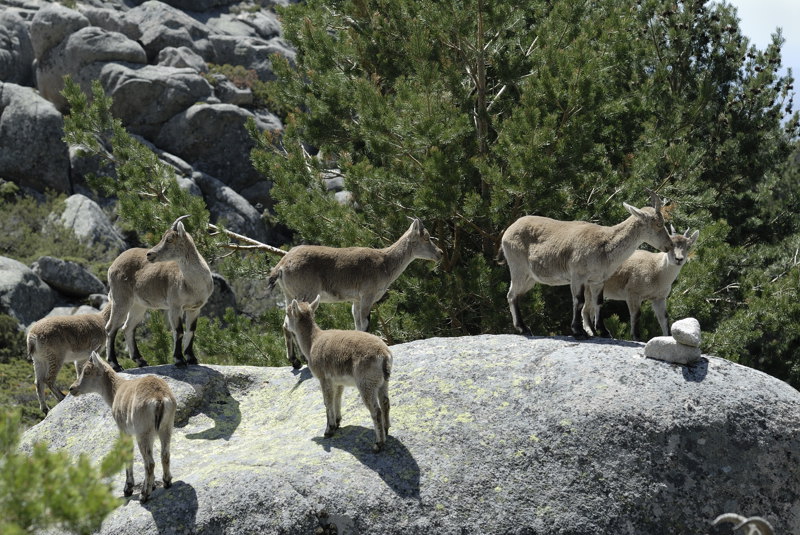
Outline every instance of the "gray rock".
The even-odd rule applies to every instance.
[[[188,47],[207,61],[211,61],[215,53],[213,44],[209,39],[209,30],[206,26],[179,10],[164,3],[153,0],[149,0],[127,12],[125,16],[126,20],[137,25],[142,34],[140,41],[147,52],[148,60],[152,61],[157,58],[162,49],[169,47]]]
[[[59,44],[70,35],[77,31],[90,25],[89,19],[77,11],[63,6],[54,2],[39,10],[32,19],[30,30],[30,36],[35,59],[41,59],[47,51]]]
[[[181,68],[190,68],[198,72],[208,72],[208,67],[203,58],[187,47],[183,46],[178,48],[172,47],[168,47],[161,50],[158,55],[157,62],[160,65]]]
[[[150,65],[138,65],[118,63],[96,63],[83,71],[85,80],[99,79],[109,95],[113,98],[112,111],[131,132],[140,134],[149,139],[155,138],[165,122],[197,102],[202,101],[212,95],[213,91],[211,86],[202,76],[192,69]]]
[[[254,97],[252,91],[246,88],[240,88],[235,85],[223,75],[215,75],[217,81],[214,85],[214,90],[215,94],[221,103],[231,104],[239,106],[252,106],[254,102]]]
[[[93,306],[85,305],[76,305],[74,306],[59,306],[52,309],[45,317],[66,316],[70,316],[80,314],[97,313],[101,311]]]
[[[324,178],[323,181],[325,185],[327,191],[336,193],[344,190],[344,178],[341,174],[330,178]]]
[[[258,37],[267,40],[282,36],[282,29],[276,15],[270,11],[262,10],[255,12],[244,11],[239,13],[217,12],[213,13],[204,19],[205,24],[218,34],[249,37]]]
[[[7,314],[17,319],[21,324],[26,326],[45,316],[52,307],[55,300],[55,292],[30,269],[22,263],[12,259],[0,256],[0,314]]]
[[[239,65],[256,72],[260,80],[266,81],[275,80],[270,57],[274,53],[279,53],[283,51],[264,40],[259,38],[243,38],[239,36],[219,35],[212,35],[210,38],[214,45],[215,54],[213,63],[222,64]]]
[[[0,82],[0,164],[0,176],[9,179],[22,186],[41,191],[48,189],[64,193],[71,193],[69,174],[69,157],[66,144],[62,141],[63,133],[63,118],[56,108],[49,102],[42,98],[34,89],[13,84]]]
[[[99,67],[110,62],[124,62],[136,64],[145,64],[147,58],[141,46],[121,33],[111,32],[95,26],[91,26],[79,30],[45,53],[38,62],[36,72],[38,88],[42,96],[54,103],[61,112],[67,111],[67,103],[61,92],[64,86],[63,77],[68,74],[79,84],[84,92],[91,94],[91,83],[97,76]]]
[[[351,533],[532,533],[574,535],[708,533],[710,522],[721,512],[742,511],[767,517],[779,533],[800,533],[800,473],[797,469],[800,444],[793,430],[800,427],[800,393],[783,382],[720,358],[708,357],[689,369],[638,357],[639,345],[606,341],[574,342],[570,339],[487,336],[425,340],[393,346],[394,363],[389,392],[392,406],[390,435],[384,453],[372,454],[372,421],[354,389],[344,390],[342,428],[331,438],[323,438],[325,414],[318,382],[305,370],[295,373],[289,368],[195,366],[182,371],[170,365],[132,371],[135,375],[154,373],[165,377],[177,396],[179,408],[172,445],[173,487],[157,488],[146,507],[134,498],[115,510],[104,522],[100,534],[153,534],[166,532],[311,534],[322,524],[335,524]],[[35,440],[48,440],[51,447],[97,459],[109,451],[117,433],[110,411],[98,395],[88,395],[59,402],[43,422],[26,431],[21,442],[25,452]],[[113,491],[121,497],[124,475],[112,478]],[[135,479],[141,483],[143,468],[138,455],[134,465]]]
[[[694,318],[686,318],[674,322],[671,328],[672,337],[677,341],[682,344],[694,347],[700,347],[701,343],[701,328],[698,320]]]
[[[237,310],[236,296],[231,286],[223,276],[217,273],[212,273],[212,277],[214,284],[214,289],[212,294],[201,310],[201,314],[208,317],[222,319],[227,309],[230,308]]]
[[[176,179],[180,188],[186,191],[195,196],[202,196],[202,192],[195,182],[192,178],[178,176]]]
[[[105,292],[105,285],[87,269],[77,263],[48,256],[42,256],[31,267],[32,271],[53,288],[64,294],[74,297],[87,297],[92,294]]]
[[[108,295],[103,293],[104,294],[94,294],[90,295],[87,299],[88,304],[98,310],[102,310],[106,305],[109,301]]]
[[[141,38],[141,32],[136,24],[131,21],[127,20],[122,12],[111,9],[84,5],[82,4],[77,9],[89,20],[91,25],[99,27],[111,32],[118,32],[135,41]]]
[[[686,345],[680,343],[671,336],[661,336],[650,339],[645,346],[644,352],[645,356],[651,358],[678,364],[690,364],[698,361],[701,357],[701,351],[699,347],[694,347]]]
[[[102,247],[117,253],[121,252],[127,248],[125,241],[98,204],[83,195],[75,194],[66,199],[64,212],[57,218],[66,227],[72,229],[79,240],[89,245]]]
[[[33,85],[33,71],[32,66],[34,59],[33,50],[29,33],[28,24],[15,9],[0,10],[0,81],[27,86]]]
[[[226,6],[239,3],[242,0],[164,0],[164,3],[181,10],[200,12],[206,11],[217,7]]]
[[[252,198],[244,193],[245,189],[256,184],[265,182],[262,176],[254,170],[250,161],[250,152],[255,144],[244,126],[248,118],[253,118],[261,131],[279,129],[280,121],[272,115],[272,122],[267,121],[263,115],[256,115],[236,106],[225,104],[207,104],[201,103],[192,106],[185,111],[176,115],[166,123],[155,140],[155,145],[184,159],[196,169],[214,177],[241,194],[252,204],[269,202],[269,198]]]
[[[221,222],[231,231],[244,235],[262,242],[266,241],[266,229],[259,213],[247,200],[232,189],[213,177],[201,172],[195,172],[192,177],[203,194],[213,222]]]

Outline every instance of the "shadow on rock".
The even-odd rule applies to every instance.
[[[194,533],[198,506],[198,501],[195,489],[190,485],[182,481],[175,481],[169,489],[156,488],[149,501],[140,505],[150,512],[158,529],[157,533]]]
[[[336,448],[350,453],[364,465],[376,472],[387,485],[400,497],[418,499],[420,495],[420,472],[418,464],[405,446],[393,436],[388,436],[383,451],[375,454],[372,450],[375,435],[373,429],[360,426],[346,426],[340,428],[332,438],[316,437],[311,440],[321,445],[327,451]]]
[[[708,372],[708,359],[703,357],[697,362],[684,366],[682,372],[685,380],[689,382],[702,382],[705,378]]]
[[[291,392],[293,392],[304,382],[313,378],[313,375],[307,365],[300,370],[292,369],[292,374],[296,376],[298,379],[297,383],[292,387]]]
[[[185,438],[212,440],[223,439],[228,441],[241,422],[241,414],[238,401],[231,395],[229,384],[236,381],[236,377],[227,376],[212,368],[200,365],[181,368],[170,365],[156,366],[129,371],[133,374],[155,373],[188,384],[195,391],[186,398],[176,391],[179,405],[175,420],[175,427],[185,427],[193,415],[204,414],[213,420],[214,426],[201,432],[187,434]]]

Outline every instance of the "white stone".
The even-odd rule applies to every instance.
[[[651,358],[673,363],[682,364],[689,364],[698,361],[702,355],[699,347],[694,347],[682,344],[670,336],[662,336],[651,339],[645,346],[645,356]]]
[[[686,345],[694,347],[700,347],[701,343],[701,328],[698,320],[694,318],[686,318],[674,322],[671,328],[672,337],[680,343]]]

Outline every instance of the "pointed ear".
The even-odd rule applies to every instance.
[[[699,236],[699,230],[697,230],[689,237],[690,245],[694,244],[697,239]],[[687,232],[688,234],[688,230],[687,228]]]
[[[651,190],[647,190],[650,194],[652,203],[653,203],[653,207],[655,208],[656,212],[660,212],[660,211],[662,207],[662,201],[659,195],[653,191]]]
[[[687,228],[683,235],[685,236],[683,237],[687,237],[689,236],[690,228],[687,227]]]
[[[623,202],[623,205],[627,211],[633,215],[638,217],[641,218],[645,218],[646,214],[637,208],[628,204]]]
[[[288,314],[293,316],[297,315],[299,307],[298,301],[296,299],[292,299],[291,303],[289,305],[286,310]]]
[[[96,351],[92,351],[91,355],[90,356],[90,362],[91,360],[93,364],[98,364],[98,359],[99,361],[100,357]]]
[[[410,229],[413,233],[421,234],[423,229],[421,221],[417,218],[413,218],[412,223]]]
[[[321,300],[321,296],[317,295],[315,299],[310,304],[310,305],[312,312],[316,311],[319,305]]]

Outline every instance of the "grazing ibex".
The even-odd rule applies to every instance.
[[[673,246],[669,234],[664,226],[661,199],[653,192],[652,197],[653,207],[638,208],[622,203],[631,216],[617,225],[610,227],[579,221],[561,221],[539,216],[523,216],[504,232],[498,258],[504,255],[509,267],[511,282],[507,297],[514,326],[522,334],[531,334],[520,312],[519,299],[537,283],[549,285],[570,285],[573,301],[572,333],[577,338],[589,337],[582,324],[582,311],[586,288],[595,287],[601,293],[604,282],[644,241],[665,252]]]
[[[165,233],[159,243],[151,249],[134,248],[121,253],[108,269],[111,306],[111,316],[106,326],[107,338],[107,360],[116,371],[122,370],[117,360],[114,344],[118,329],[123,328],[130,357],[140,366],[147,366],[146,361],[142,358],[135,340],[135,330],[148,309],[165,309],[173,333],[174,347],[174,361],[177,366],[198,363],[193,351],[193,339],[200,310],[213,292],[213,279],[208,265],[197,249],[191,236],[185,230],[181,220],[190,216],[186,215],[178,218]]]
[[[93,351],[99,350],[105,341],[105,326],[110,316],[110,306],[106,305],[101,312],[66,316],[56,316],[43,318],[32,325],[27,333],[27,347],[28,357],[33,363],[35,374],[35,384],[40,408],[45,415],[48,413],[45,394],[45,384],[60,403],[65,396],[55,383],[58,374],[65,362],[74,362],[77,376],[79,372],[79,364],[87,360]]]
[[[384,446],[390,425],[389,418],[390,405],[388,394],[388,386],[392,365],[392,355],[385,343],[377,336],[360,331],[323,330],[315,323],[314,314],[322,298],[318,295],[312,303],[300,302],[293,300],[287,305],[284,325],[287,330],[295,335],[302,353],[306,357],[310,371],[320,381],[327,417],[327,423],[324,435],[330,438],[341,423],[341,402],[344,386],[356,386],[372,417],[376,438],[373,450],[378,453]]]
[[[392,282],[397,279],[414,259],[441,260],[443,252],[431,241],[430,235],[419,219],[414,219],[408,230],[391,246],[381,249],[359,247],[335,248],[322,246],[302,245],[292,248],[271,271],[268,281],[270,290],[278,283],[284,294],[286,306],[295,298],[307,302],[320,295],[322,303],[352,302],[352,313],[357,330],[364,331],[368,329],[371,308],[385,293]],[[301,362],[296,358],[291,336],[284,327],[287,355],[294,368],[301,368]]]
[[[113,417],[121,433],[127,434],[135,437],[144,462],[145,476],[140,497],[140,502],[146,502],[155,486],[155,463],[153,453],[153,443],[157,434],[160,441],[164,488],[170,488],[172,479],[170,468],[170,445],[177,403],[174,395],[166,382],[161,377],[147,376],[126,380],[118,376],[110,365],[93,352],[88,361],[84,364],[80,376],[70,387],[70,393],[74,396],[89,393],[98,393],[111,408]],[[124,496],[131,496],[134,487],[133,460],[126,468],[126,483],[124,489]]]
[[[635,251],[614,273],[605,283],[602,290],[602,295],[605,299],[626,301],[630,316],[631,339],[639,341],[640,337],[639,321],[641,305],[644,300],[650,300],[664,336],[670,336],[670,330],[666,305],[673,284],[687,260],[689,251],[699,236],[699,230],[689,236],[689,228],[682,236],[671,227],[673,249],[666,253],[655,253],[642,250]],[[595,332],[604,331],[599,314],[599,307],[594,307],[600,296],[591,295],[591,289],[586,288],[586,303],[583,309],[584,325],[592,328]]]

